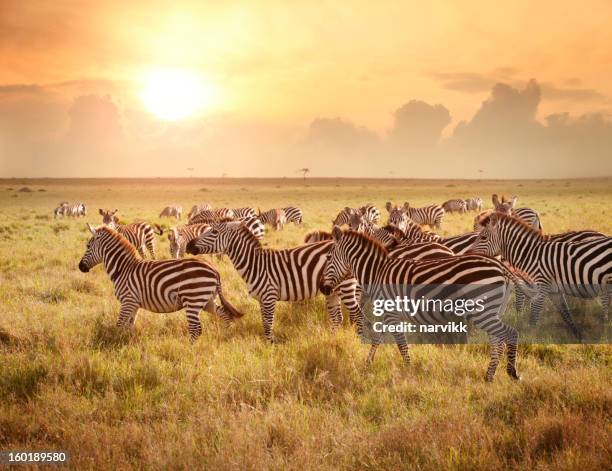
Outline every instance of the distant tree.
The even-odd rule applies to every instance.
[[[304,181],[306,180],[306,177],[309,172],[310,174],[310,169],[308,168],[302,168],[297,170],[298,173],[302,173]]]
[[[192,167],[188,167],[190,168],[187,168],[188,173],[189,171],[190,178],[193,177],[193,173],[195,169]]]

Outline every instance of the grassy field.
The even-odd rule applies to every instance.
[[[141,218],[168,226],[170,222],[156,218],[163,205],[178,202],[188,211],[192,203],[208,201],[215,206],[251,206],[265,208],[293,204],[304,208],[305,225],[266,235],[266,242],[274,248],[299,245],[308,230],[327,229],[339,208],[372,202],[382,208],[387,200],[423,205],[455,197],[482,196],[488,204],[491,192],[519,195],[519,204],[540,210],[545,233],[587,228],[612,233],[612,179],[559,181],[459,181],[275,180],[190,180],[0,181],[0,450],[19,449],[67,450],[73,469],[115,468],[180,469],[187,468],[238,469],[609,469],[612,465],[612,348],[606,345],[520,346],[518,365],[523,381],[512,382],[501,367],[492,385],[482,381],[489,355],[488,346],[413,346],[411,366],[403,368],[396,347],[382,346],[373,367],[365,368],[367,349],[348,326],[331,334],[322,295],[309,302],[278,304],[275,333],[287,342],[269,346],[263,339],[259,309],[227,259],[213,262],[220,268],[226,296],[247,315],[230,330],[204,312],[202,337],[193,345],[189,342],[184,313],[156,314],[140,311],[133,335],[114,328],[118,307],[111,283],[101,266],[84,275],[77,269],[88,235],[84,222],[100,223],[97,208],[119,209],[122,220]],[[85,220],[53,220],[52,210],[60,200],[84,200],[90,212]],[[473,215],[449,215],[441,232],[447,236],[470,230]],[[158,237],[158,254],[168,258],[168,240]]]

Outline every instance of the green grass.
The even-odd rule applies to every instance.
[[[372,368],[365,365],[367,350],[348,326],[332,334],[321,296],[308,302],[278,304],[275,333],[286,342],[269,346],[263,339],[259,308],[227,260],[213,261],[220,270],[226,295],[246,315],[230,330],[204,312],[202,337],[191,345],[183,312],[163,315],[140,311],[133,334],[114,328],[118,307],[110,281],[101,266],[84,275],[77,267],[88,237],[85,221],[99,223],[98,208],[118,208],[121,219],[142,218],[169,227],[173,222],[156,218],[165,204],[179,202],[187,212],[194,202],[208,201],[215,206],[250,206],[266,208],[295,203],[304,209],[305,225],[267,234],[265,241],[271,247],[295,247],[309,230],[330,228],[330,222],[340,208],[372,202],[383,208],[386,200],[420,205],[479,194],[487,200],[493,192],[519,195],[519,204],[539,209],[546,233],[588,228],[612,233],[612,179],[559,181],[514,181],[510,182],[319,180],[208,180],[0,181],[0,449],[69,450],[73,469],[122,468],[179,469],[189,468],[290,469],[608,469],[612,463],[611,347],[604,345],[521,345],[518,364],[523,381],[512,382],[501,367],[493,384],[483,383],[489,352],[487,346],[413,346],[411,366],[403,368],[396,347],[382,345]],[[84,200],[90,213],[84,220],[53,220],[52,210],[60,200]],[[441,232],[447,236],[470,230],[473,216],[449,215]],[[168,257],[168,240],[158,237],[158,254]],[[542,320],[556,316],[548,306]],[[35,191],[17,193],[25,185]],[[592,301],[593,312],[599,312],[598,302]]]

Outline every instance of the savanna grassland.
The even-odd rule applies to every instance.
[[[311,180],[182,180],[2,180],[0,186],[0,449],[68,450],[73,468],[222,469],[609,469],[612,465],[612,349],[606,345],[520,345],[518,365],[523,381],[512,382],[501,366],[492,385],[482,380],[489,357],[488,345],[412,347],[412,365],[403,367],[396,347],[382,346],[372,367],[364,365],[367,350],[348,325],[336,333],[331,333],[322,295],[309,302],[278,304],[274,333],[285,342],[271,346],[264,341],[258,306],[227,259],[213,262],[220,268],[225,294],[245,315],[231,330],[204,312],[202,338],[190,345],[184,313],[156,314],[140,311],[133,334],[114,328],[118,307],[111,283],[101,266],[84,275],[77,267],[89,235],[84,222],[100,223],[97,208],[118,209],[121,220],[140,218],[169,227],[171,221],[156,218],[164,204],[181,203],[187,212],[192,203],[208,201],[215,206],[268,208],[293,204],[304,208],[305,225],[266,234],[265,242],[273,248],[298,245],[309,230],[330,228],[330,222],[340,208],[372,202],[382,208],[387,200],[423,205],[455,197],[482,196],[489,207],[491,192],[519,195],[519,204],[540,210],[545,233],[587,228],[612,233],[612,180],[512,181]],[[85,202],[89,211],[85,220],[53,219],[52,210],[60,200]],[[441,232],[446,235],[470,231],[473,215],[447,215]],[[168,257],[168,240],[158,236],[158,254]]]

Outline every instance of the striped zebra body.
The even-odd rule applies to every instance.
[[[135,222],[127,224],[120,224],[116,215],[117,210],[112,211],[108,210],[99,209],[99,213],[103,218],[103,224],[108,227],[115,230],[125,238],[135,247],[142,258],[145,258],[145,249],[148,251],[152,259],[156,259],[156,245],[155,234],[162,235],[163,230],[160,226],[156,225],[154,230],[153,226],[145,222]]]
[[[420,225],[429,225],[433,229],[440,229],[445,212],[443,208],[437,204],[419,208],[414,208],[410,207],[408,202],[405,202],[404,207],[409,218],[416,223]]]
[[[316,230],[318,231],[314,231],[310,232],[305,236],[304,241],[306,244],[324,241],[328,240],[332,240],[332,236],[331,233],[324,231]]]
[[[448,200],[441,205],[444,211],[449,213],[456,212],[463,213],[467,212],[467,205],[465,200],[461,199],[452,199]]]
[[[464,254],[468,252],[472,247],[474,243],[478,238],[479,232],[475,231],[445,238],[440,239],[438,242],[443,245],[449,248],[456,255],[460,254]]]
[[[235,268],[247,284],[250,295],[260,302],[264,331],[267,340],[274,341],[272,332],[276,303],[280,301],[298,301],[313,298],[320,291],[320,282],[328,253],[333,245],[333,241],[318,242],[284,250],[264,249],[256,238],[242,225],[227,223],[218,225],[198,239],[187,244],[187,252],[192,254],[209,253],[224,253],[228,255]],[[352,321],[358,323],[360,319],[360,311],[356,297],[356,283],[354,279],[345,281],[333,293],[329,293],[326,297],[327,310],[334,328],[342,322],[341,300],[349,310]]]
[[[260,211],[258,216],[260,220],[263,224],[271,225],[275,230],[282,230],[287,221],[286,215],[283,209],[277,208],[262,212]]]
[[[228,322],[242,316],[233,306],[226,301],[222,293],[220,276],[215,268],[200,260],[191,259],[152,261],[139,259],[134,249],[122,235],[107,227],[95,229],[88,225],[92,236],[87,245],[86,251],[79,264],[79,269],[85,273],[102,262],[114,285],[116,296],[121,305],[117,326],[133,326],[135,321],[138,309],[142,308],[152,312],[167,313],[185,309],[188,323],[188,328],[192,342],[201,334],[200,311],[204,309],[214,314],[218,311],[219,315]],[[214,301],[218,295],[222,306],[216,307]]]
[[[233,213],[233,218],[238,219],[244,219],[248,217],[257,217],[257,213],[256,213],[255,209],[254,209],[250,207],[244,207],[240,208],[234,208],[232,209]]]
[[[250,232],[259,240],[263,239],[265,235],[265,227],[264,225],[257,216],[249,216],[243,217],[238,218],[238,221],[245,225]]]
[[[400,258],[418,260],[423,260],[439,258],[443,258],[455,255],[451,249],[441,244],[433,242],[426,242],[410,243],[404,242],[389,250],[389,257],[396,258]]]
[[[351,217],[358,214],[359,210],[355,208],[346,207],[340,211],[337,215],[332,222],[332,226],[339,226],[346,225],[350,224]]]
[[[474,251],[481,252],[491,256],[500,255],[511,265],[524,272],[533,279],[538,293],[532,300],[530,324],[535,325],[539,318],[545,298],[549,297],[574,335],[580,340],[580,333],[574,323],[565,299],[565,295],[584,298],[593,298],[601,295],[604,308],[604,319],[608,318],[609,303],[612,281],[612,238],[604,237],[578,242],[557,242],[549,239],[517,218],[493,212],[483,223],[484,227],[473,247]]]
[[[297,207],[285,207],[280,209],[282,209],[285,215],[286,221],[287,223],[292,222],[296,225],[301,225],[303,222],[303,214],[301,209]]]
[[[380,217],[380,211],[375,205],[371,204],[366,204],[368,205],[363,206],[358,209],[359,211],[366,221],[372,224],[378,224]]]
[[[505,310],[510,293],[509,281],[517,282],[517,278],[498,261],[489,257],[476,255],[466,255],[430,260],[415,260],[391,258],[387,250],[378,243],[367,236],[351,231],[344,232],[336,227],[332,233],[336,242],[330,253],[324,275],[324,286],[328,291],[349,274],[355,277],[371,299],[394,299],[398,296],[416,299],[431,297],[432,291],[438,290],[440,285],[461,285],[462,289],[458,293],[447,291],[445,299],[486,299],[482,311],[474,311],[465,314],[474,324],[489,334],[491,345],[491,358],[486,376],[487,382],[492,380],[505,344],[508,348],[507,372],[513,378],[518,379],[516,368],[516,358],[518,334],[515,329],[503,323],[500,317]],[[418,310],[412,318],[416,323],[429,324],[446,323],[455,314]],[[409,362],[408,346],[404,334],[397,331],[394,335],[404,361]],[[373,342],[368,361],[372,361],[379,341]],[[391,314],[388,320],[395,322]]]
[[[208,203],[202,203],[192,206],[192,207],[187,216],[188,220],[192,218],[194,216],[202,211],[208,210],[212,210],[212,206]]]
[[[411,223],[407,225],[406,229],[402,231],[402,235],[401,239],[403,240],[415,242],[439,242],[441,238],[439,235],[433,232],[423,230],[417,223]]]
[[[201,211],[194,215],[188,219],[188,224],[194,224],[205,223],[209,224],[218,222],[225,219],[234,219],[234,213],[232,209],[224,208],[217,208],[219,209],[205,210]]]
[[[175,218],[178,220],[180,220],[182,216],[182,212],[183,212],[182,206],[178,205],[169,205],[164,208],[161,212],[159,216],[159,218],[166,217],[171,218]]]
[[[200,224],[186,225],[170,229],[168,233],[170,256],[172,258],[182,258],[184,255],[186,246],[190,241],[198,238],[201,234],[210,229],[211,225],[202,223]]]
[[[466,205],[466,209],[469,211],[482,211],[483,200],[479,197],[474,197],[476,198],[469,198],[465,200]]]
[[[87,213],[85,204],[81,202],[70,204],[66,202],[61,202],[59,206],[54,210],[54,217],[57,218],[58,216],[67,217],[65,216],[78,218],[86,216]]]

